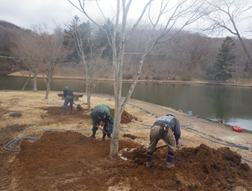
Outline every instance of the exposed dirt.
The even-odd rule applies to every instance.
[[[211,143],[206,144],[202,141],[199,146],[191,147],[186,146],[187,141],[192,143],[196,141],[185,132],[181,132],[186,140],[183,145],[183,149],[178,148],[174,160],[175,168],[169,170],[165,168],[165,162],[167,151],[166,147],[159,149],[154,153],[153,166],[149,169],[145,167],[146,151],[146,146],[148,142],[149,130],[144,128],[137,131],[127,131],[121,133],[119,144],[119,155],[114,158],[110,158],[110,138],[105,141],[101,140],[101,132],[97,132],[96,139],[90,139],[92,123],[89,113],[82,102],[82,110],[73,109],[73,114],[63,115],[62,102],[52,100],[48,103],[33,94],[29,96],[21,92],[19,97],[15,92],[10,94],[8,98],[2,97],[0,104],[0,119],[2,124],[0,128],[0,146],[2,147],[10,141],[19,138],[28,127],[32,129],[26,132],[25,137],[40,137],[35,141],[25,140],[15,143],[14,146],[22,148],[20,152],[0,151],[0,177],[1,181],[0,190],[25,190],[29,191],[38,190],[52,191],[57,190],[61,191],[66,190],[106,190],[110,191],[119,190],[123,191],[134,190],[151,190],[205,190],[209,191],[228,190],[239,191],[252,190],[252,171],[249,165],[241,160],[241,156],[227,147],[220,147],[216,148],[210,147]],[[127,106],[122,116],[122,130],[129,130],[138,127],[132,120],[132,114],[140,122],[144,121],[150,124],[156,119],[148,114],[131,106]],[[19,111],[23,116],[14,119],[8,114]],[[103,102],[113,107],[111,100],[103,98]],[[99,103],[92,99],[93,107]]]
[[[136,143],[129,141],[121,140],[119,144],[119,148],[122,158],[118,157],[113,159],[109,158],[109,153],[110,141],[105,142],[91,139],[77,132],[45,133],[41,138],[33,143],[26,141],[21,142],[21,152],[18,153],[14,164],[16,173],[20,176],[18,183],[21,190],[33,190],[36,188],[40,190],[167,190],[180,190],[231,190],[239,186],[246,188],[251,188],[251,179],[252,173],[247,164],[241,164],[241,157],[234,153],[227,148],[223,148],[216,150],[212,149],[205,145],[202,145],[196,148],[188,148],[178,151],[176,155],[175,162],[176,168],[169,170],[165,169],[166,148],[155,153],[155,163],[151,170],[145,168],[146,149],[142,146]],[[128,160],[122,160],[124,156]]]
[[[59,121],[57,120],[62,120],[62,117],[63,111],[61,107],[57,107],[53,106],[55,107],[40,108],[46,111],[47,117],[49,117],[53,119]],[[90,120],[91,123],[91,120],[90,115],[86,112],[88,112],[87,109],[83,109],[83,108],[79,110],[73,110],[73,111],[70,118],[67,116],[65,118],[68,122],[73,120],[73,121],[79,118],[79,119],[83,119]],[[122,114],[121,121],[122,124],[129,123],[132,121],[133,117],[133,116],[128,113],[128,112],[124,110]],[[114,109],[111,109],[111,113],[113,117],[114,115]],[[69,105],[67,109],[68,111],[70,110]],[[137,117],[133,118],[137,121]],[[41,116],[42,118],[46,116]]]

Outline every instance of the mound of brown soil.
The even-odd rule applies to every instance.
[[[63,115],[63,108],[58,106],[59,107],[54,107],[54,106],[52,107],[40,108],[47,111],[46,113],[47,115],[42,117],[50,117],[54,119],[55,120],[57,120],[57,118],[62,119],[62,117],[68,120],[71,119],[75,120],[79,118],[80,119],[91,119],[90,115],[87,113],[87,109],[77,110],[79,109],[73,109],[72,114]],[[68,105],[67,110],[68,113],[70,111],[70,107]]]
[[[124,110],[121,117],[121,122],[122,124],[129,123],[133,120],[133,116],[128,113],[128,112]],[[113,117],[115,112],[114,110],[115,109],[111,109],[111,113]],[[134,120],[137,120],[137,117],[134,117]]]
[[[252,185],[251,180],[252,172],[248,165],[241,163],[241,157],[229,149],[224,147],[217,150],[212,149],[205,145],[201,145],[196,148],[185,148],[177,151],[175,158],[175,168],[167,170],[165,167],[165,163],[167,148],[160,149],[155,152],[153,158],[153,165],[151,169],[145,168],[146,148],[130,140],[119,140],[119,156],[112,158],[109,157],[110,147],[110,139],[104,142],[88,138],[77,132],[54,132],[44,134],[40,139],[32,143],[25,141],[21,142],[21,150],[17,155],[13,165],[13,171],[19,175],[18,183],[20,190],[106,190],[164,190],[226,190],[252,190]]]
[[[162,147],[155,152],[153,158],[153,166],[149,169],[145,168],[146,150],[145,146],[149,141],[149,130],[141,128],[141,124],[153,124],[155,117],[145,113],[134,107],[126,107],[127,111],[125,118],[132,120],[131,113],[138,117],[140,123],[130,123],[121,125],[124,131],[120,132],[119,155],[114,158],[109,158],[110,146],[110,138],[106,142],[101,141],[101,131],[98,132],[97,139],[93,140],[89,138],[91,134],[92,121],[84,105],[82,110],[73,109],[73,114],[63,115],[62,102],[56,93],[51,94],[51,100],[44,100],[44,92],[1,92],[0,111],[1,122],[0,129],[0,146],[4,147],[5,144],[20,137],[30,127],[42,127],[48,130],[61,131],[65,129],[75,130],[83,134],[70,131],[66,132],[44,133],[41,138],[42,129],[31,129],[25,133],[25,137],[40,137],[40,139],[32,143],[28,141],[21,141],[22,150],[16,153],[0,150],[0,190],[60,190],[105,190],[110,191],[147,190],[219,190],[238,191],[252,190],[250,163],[242,160],[240,156],[232,151],[236,152],[245,158],[251,159],[251,150],[229,147],[222,147],[182,128],[183,149],[178,149],[174,159],[175,168],[169,170],[165,168],[165,161],[168,147]],[[194,125],[187,129],[202,133],[218,140],[243,145],[250,146],[251,134],[244,133],[238,134],[220,124],[203,124]],[[141,102],[132,102],[136,105],[141,106],[147,110],[152,109],[158,117],[160,113],[175,112],[172,110]],[[188,116],[181,113],[176,113],[182,124],[186,124],[193,119],[198,120],[193,116]],[[110,105],[114,104],[112,100],[99,97],[100,100],[94,99],[92,105],[103,103]],[[12,112],[20,112],[22,117],[9,117]],[[17,148],[20,142],[12,145]]]
[[[69,116],[72,118],[89,119],[91,119],[89,114],[87,114],[87,109],[82,109],[80,110],[74,109],[71,115],[67,115],[64,116],[65,119],[69,119]],[[47,111],[48,116],[50,116],[54,118],[55,120],[55,117],[59,116],[60,119],[62,119],[63,111],[62,107],[48,107],[46,108],[42,108]],[[121,123],[125,124],[129,123],[133,120],[133,116],[128,113],[128,112],[124,110],[121,117]],[[114,116],[114,109],[111,109],[111,115]],[[70,111],[70,109],[68,105],[67,111]],[[135,120],[137,120],[137,117],[134,117]],[[44,116],[43,116],[41,117],[46,117]]]

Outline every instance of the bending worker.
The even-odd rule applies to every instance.
[[[110,111],[110,107],[106,105],[102,104],[97,106],[95,106],[90,115],[92,119],[93,123],[93,127],[92,129],[93,133],[91,136],[91,138],[95,138],[96,131],[98,130],[99,125],[102,125],[103,127],[102,132],[103,130],[103,133],[102,140],[105,141],[105,137],[106,135],[110,138],[113,131],[113,127],[114,121]]]
[[[151,128],[150,135],[150,143],[147,149],[147,152],[146,167],[151,167],[152,158],[154,151],[155,153],[157,142],[161,139],[166,143],[168,147],[168,151],[166,159],[166,167],[169,168],[174,167],[173,163],[172,165],[174,155],[175,153],[176,145],[178,145],[181,134],[180,128],[180,124],[177,118],[175,118],[174,114],[170,113],[165,116],[161,116],[153,125]]]
[[[65,100],[63,107],[64,113],[64,115],[66,115],[68,102],[69,104],[70,102],[70,114],[72,113],[73,105],[73,100],[74,96],[72,90],[69,89],[68,86],[65,86],[63,93]]]

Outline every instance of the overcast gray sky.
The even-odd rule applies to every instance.
[[[79,16],[83,22],[84,20],[84,15],[69,3],[68,0],[0,0],[0,19],[14,24],[23,28],[32,28],[33,25],[45,24],[51,29],[55,28],[56,24],[60,24],[63,28],[66,25],[68,25],[75,15]],[[115,13],[112,7],[111,2],[116,2],[113,0],[100,0],[99,3],[103,11],[108,11],[105,12],[106,16],[111,15]],[[130,18],[136,17],[139,13],[139,7],[143,8],[140,4],[146,1],[142,0],[133,0],[133,4],[129,16]],[[95,1],[87,1],[87,11],[92,17],[99,16],[99,12],[95,3]],[[244,26],[249,26],[246,23],[246,19],[242,21],[245,22]],[[73,0],[74,2],[78,2],[77,0]],[[202,24],[207,25],[207,22]],[[251,4],[252,0],[249,0]]]
[[[73,19],[75,15],[79,16],[83,21],[84,15],[74,7],[66,0],[0,0],[0,20],[7,21],[23,28],[30,28],[34,25],[42,24],[46,24],[50,28],[55,28],[55,23],[59,24],[63,26],[69,23]],[[104,0],[98,2],[103,10],[109,10],[106,14],[112,14],[113,10],[111,10],[111,4],[110,6],[112,0]],[[97,16],[98,12],[97,7],[94,1],[88,1],[87,4],[88,8],[88,12],[93,16]],[[140,1],[140,0],[135,0],[133,4],[136,8]],[[138,9],[132,9],[131,16],[135,15],[133,11]]]
[[[72,20],[75,15],[79,15],[81,18],[82,14],[75,8],[66,0],[0,0],[0,20],[4,20],[12,23],[18,26],[25,28],[31,28],[32,25],[45,24],[50,28],[55,28],[55,22],[58,24],[63,25]]]

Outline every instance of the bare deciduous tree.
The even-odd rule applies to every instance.
[[[40,44],[40,37],[37,33],[30,31],[22,31],[19,36],[15,42],[16,46],[12,49],[14,56],[21,60],[24,65],[28,71],[28,78],[22,89],[23,90],[24,90],[26,85],[28,82],[30,78],[30,76],[33,76],[33,90],[35,93],[38,89],[37,88],[37,80],[40,69],[40,66],[38,66],[42,63],[43,57],[43,48]]]
[[[103,54],[103,47],[99,47],[95,45],[95,39],[94,32],[91,27],[89,23],[78,23],[80,22],[79,18],[75,16],[75,17],[70,26],[70,30],[66,32],[69,36],[70,34],[70,39],[73,38],[75,50],[76,50],[79,57],[84,68],[85,80],[86,84],[87,104],[89,113],[91,110],[91,103],[90,103],[92,91],[93,89],[96,85],[98,76],[103,72],[106,67],[107,61],[105,61],[105,63],[99,67],[97,67],[97,64]],[[104,58],[103,61],[104,63]]]
[[[43,49],[42,56],[42,62],[40,65],[40,73],[42,73],[44,80],[46,84],[46,90],[45,99],[48,99],[49,94],[50,90],[51,82],[54,72],[54,70],[56,66],[60,61],[67,56],[68,51],[64,46],[64,34],[62,28],[58,26],[55,28],[52,34],[51,35],[46,26],[42,27],[41,26],[37,26],[36,30],[37,34],[39,34],[41,40],[40,42],[40,46],[43,46],[42,51]]]
[[[243,26],[239,25],[242,24],[244,19],[245,20],[249,21],[251,14],[252,5],[250,4],[245,0],[221,0],[223,1],[215,0],[208,0],[204,1],[208,4],[208,6],[212,7],[212,13],[206,16],[208,17],[206,17],[211,23],[211,24],[208,28],[209,30],[216,31],[225,30],[227,31],[238,38],[251,66],[252,64],[252,59],[250,54],[245,43],[244,42],[244,36],[243,38],[244,32],[242,35],[241,28]],[[246,26],[249,27],[251,26]]]
[[[107,34],[112,49],[113,55],[114,77],[114,87],[115,107],[114,126],[110,150],[110,156],[115,156],[118,152],[119,133],[120,129],[121,116],[124,109],[133,92],[138,80],[146,55],[148,55],[156,45],[169,41],[174,36],[188,25],[194,22],[202,16],[199,10],[199,1],[180,0],[175,2],[170,0],[146,0],[142,8],[138,6],[139,15],[135,21],[134,25],[130,26],[128,22],[128,15],[132,4],[132,0],[115,0],[114,2],[116,13],[114,17],[114,30]],[[141,54],[141,58],[139,62],[139,67],[132,84],[124,100],[122,100],[122,68],[124,62],[125,46],[131,34],[140,24],[144,19],[145,17],[149,23],[151,29],[147,40],[144,45],[144,50]],[[68,0],[72,5],[85,14],[90,21],[94,22],[97,26],[101,27],[86,11],[86,1],[77,0],[79,4],[75,4],[70,0]],[[180,21],[177,32],[170,35],[169,33],[176,25]],[[117,45],[117,36],[118,32],[120,35],[119,43]],[[98,0],[96,1],[101,13],[102,9],[99,6]],[[159,32],[157,34],[157,28],[160,28]]]

